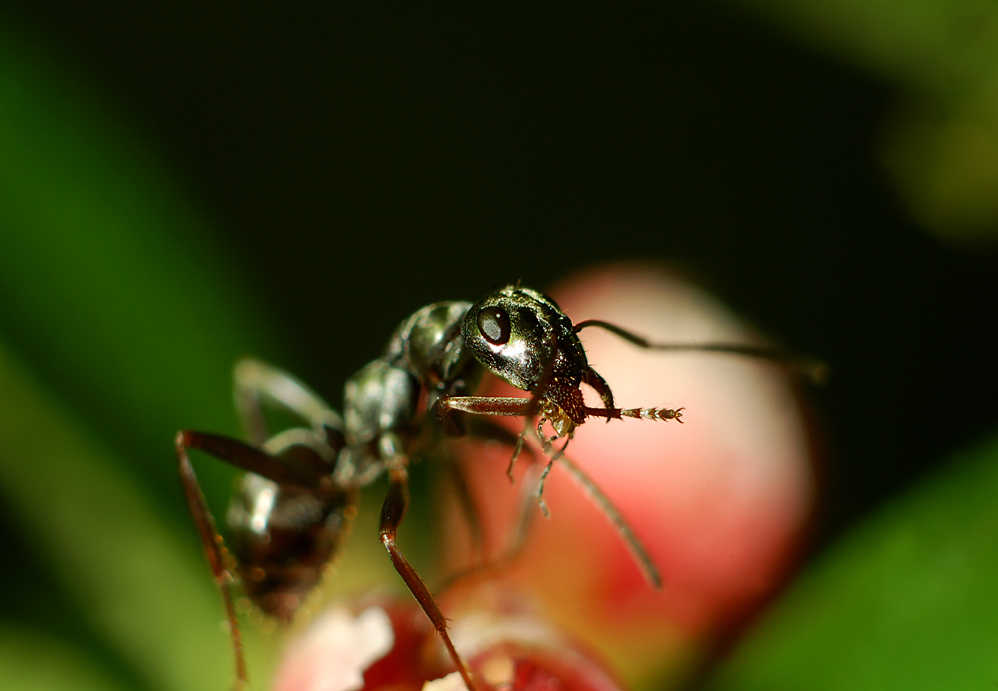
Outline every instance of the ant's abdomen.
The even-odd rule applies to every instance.
[[[274,483],[259,476],[248,474],[244,477],[242,490],[233,496],[227,517],[231,535],[228,541],[233,554],[246,596],[266,614],[288,621],[321,579],[325,568],[333,560],[346,533],[355,510],[352,494],[346,493],[332,497],[321,497],[281,489]]]

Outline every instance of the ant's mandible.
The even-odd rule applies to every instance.
[[[661,587],[660,575],[637,537],[598,487],[552,443],[570,437],[587,418],[673,420],[681,422],[682,408],[616,408],[609,385],[589,364],[577,332],[586,327],[601,327],[644,349],[717,351],[775,360],[793,368],[811,368],[778,350],[734,344],[655,344],[609,323],[593,320],[573,324],[553,300],[535,290],[509,285],[477,302],[440,302],[419,309],[395,330],[383,355],[363,368],[346,382],[343,418],[299,380],[258,360],[241,360],[235,371],[236,402],[249,442],[206,432],[183,430],[175,438],[180,478],[214,577],[222,592],[235,651],[237,684],[246,686],[247,673],[231,586],[238,581],[249,599],[265,613],[288,622],[335,555],[356,511],[359,490],[384,474],[390,482],[379,521],[379,536],[400,576],[433,625],[469,691],[475,688],[472,676],[452,642],[445,619],[430,592],[396,544],[396,533],[408,506],[408,467],[428,420],[449,437],[470,433],[515,445],[510,467],[522,448],[528,428],[517,436],[490,421],[495,415],[536,419],[535,430],[548,459],[535,494],[544,513],[543,481],[555,460],[562,460],[617,529],[651,586]],[[225,550],[187,455],[194,448],[247,471],[225,517],[230,539]],[[531,396],[522,398],[471,396],[484,369]],[[263,415],[263,405],[283,407],[306,424],[270,436]],[[583,401],[582,383],[597,391],[603,407],[590,407]],[[555,433],[550,438],[541,431],[547,422]]]

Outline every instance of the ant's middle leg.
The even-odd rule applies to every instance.
[[[648,553],[647,549],[615,505],[592,478],[573,460],[566,454],[559,453],[557,460],[590,499],[609,522],[628,550],[648,584],[655,589],[662,589],[662,579],[657,567]],[[503,553],[496,558],[452,575],[444,583],[444,587],[449,587],[460,580],[500,569],[515,560],[524,547],[532,519],[534,501],[538,502],[546,518],[550,515],[541,496],[543,482],[555,461],[550,461],[540,472],[535,483],[529,471],[524,480],[518,507],[518,517],[512,526],[513,532]],[[533,453],[528,446],[528,453]],[[531,468],[537,467],[532,463]]]
[[[246,358],[237,363],[234,373],[234,396],[238,413],[248,438],[255,445],[262,446],[270,435],[262,409],[263,405],[276,405],[288,411],[304,422],[334,448],[342,448],[344,424],[341,417],[318,395],[293,376],[260,360]]]
[[[388,493],[382,507],[379,525],[380,538],[388,553],[396,570],[402,578],[411,593],[438,633],[452,661],[469,691],[475,691],[475,687],[469,670],[458,653],[448,632],[446,620],[427,587],[396,545],[397,530],[408,507],[409,500],[407,471],[402,463],[394,463],[389,466],[388,471],[390,484]]]
[[[515,561],[525,545],[534,516],[534,506],[538,505],[545,517],[551,517],[543,498],[543,483],[555,460],[563,459],[564,449],[552,450],[555,454],[540,471],[536,470],[538,460],[533,448],[522,444],[523,434],[516,434],[486,418],[475,417],[469,420],[469,433],[479,439],[500,442],[507,446],[516,446],[523,449],[530,457],[529,469],[523,478],[517,504],[516,517],[509,527],[507,535],[500,552],[495,556],[449,575],[441,584],[441,589],[446,589],[463,580],[498,571]],[[595,488],[597,504],[602,508],[610,502]],[[615,526],[623,521],[611,506],[609,517]],[[580,480],[588,493],[592,481],[586,478]],[[571,466],[568,471],[574,475],[579,472],[573,462],[566,460]],[[472,526],[473,534],[477,523],[477,516],[469,516]],[[515,455],[511,460],[509,471],[512,480],[512,465]],[[641,546],[636,550],[643,554]],[[469,496],[469,504],[474,505]],[[461,471],[455,466],[455,472]],[[630,539],[625,535],[625,541]]]

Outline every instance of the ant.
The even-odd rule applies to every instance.
[[[359,490],[386,474],[390,485],[380,515],[379,534],[396,570],[434,627],[468,691],[476,689],[470,672],[453,644],[444,617],[433,596],[396,544],[396,535],[408,505],[408,459],[418,451],[428,425],[453,438],[468,433],[514,445],[509,471],[523,448],[531,420],[548,460],[534,494],[544,515],[543,482],[554,461],[562,461],[616,528],[652,587],[661,588],[660,574],[637,537],[595,483],[563,453],[575,430],[589,418],[616,419],[631,418],[682,422],[682,408],[616,408],[610,386],[589,364],[577,333],[586,327],[599,327],[645,349],[718,351],[768,359],[805,371],[814,367],[778,350],[739,344],[657,344],[606,322],[591,319],[574,325],[553,300],[537,291],[510,285],[474,303],[459,301],[434,303],[415,312],[396,328],[383,355],[361,369],[346,382],[343,418],[311,390],[290,375],[255,359],[242,360],[235,369],[235,401],[249,441],[184,429],[175,437],[180,480],[213,574],[221,590],[235,653],[237,686],[246,687],[247,671],[232,593],[233,582],[239,582],[252,603],[279,620],[291,621],[303,598],[316,586],[326,565],[333,559],[356,511]],[[224,547],[187,455],[192,448],[246,470],[240,490],[232,497],[226,517],[231,553]],[[471,396],[485,369],[531,396],[522,398]],[[262,407],[283,408],[306,424],[269,436]],[[491,421],[494,416],[523,417],[528,424],[518,436]],[[603,407],[587,406],[580,385],[587,384],[598,394]],[[474,510],[467,496],[464,508],[474,522]],[[550,438],[543,433],[545,423],[555,432]]]

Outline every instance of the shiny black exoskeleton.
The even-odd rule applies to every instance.
[[[588,325],[607,329],[643,348],[705,349],[784,359],[764,349],[727,345],[655,345],[606,322],[590,321],[574,325],[551,298],[527,288],[508,286],[476,302],[440,302],[420,309],[395,329],[384,355],[364,367],[346,383],[343,419],[318,396],[288,374],[253,359],[240,362],[235,371],[236,402],[250,442],[202,432],[180,431],[175,445],[184,490],[216,580],[222,590],[235,646],[238,682],[245,685],[246,673],[230,583],[240,581],[248,597],[266,613],[289,620],[334,556],[355,512],[358,490],[385,473],[390,484],[380,517],[380,537],[395,567],[434,626],[469,691],[474,689],[472,678],[449,637],[445,619],[432,596],[394,542],[408,503],[408,466],[426,424],[454,437],[474,424],[474,432],[522,446],[527,429],[518,437],[489,422],[491,416],[519,416],[537,421],[535,429],[550,460],[543,476],[564,449],[553,451],[551,441],[569,437],[588,417],[681,420],[681,409],[616,409],[609,386],[589,365],[577,332]],[[227,512],[231,557],[223,547],[187,456],[192,447],[248,471]],[[659,575],[641,545],[606,497],[568,458],[561,459],[583,484],[618,530],[651,584],[659,586]],[[472,396],[483,370],[530,394],[522,398]],[[264,420],[263,407],[281,407],[301,420],[302,425],[271,436]],[[581,384],[590,386],[599,394],[603,407],[588,407],[583,400]],[[555,435],[545,438],[540,430],[549,422]]]

